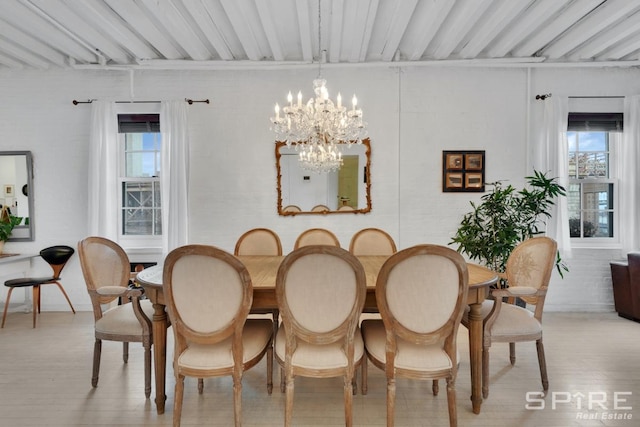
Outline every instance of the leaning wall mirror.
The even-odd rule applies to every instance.
[[[371,150],[370,141],[367,137],[361,144],[354,144],[349,148],[345,148],[342,154],[343,164],[339,170],[327,173],[317,173],[300,168],[299,155],[294,146],[289,147],[283,142],[276,142],[275,151],[277,174],[277,188],[278,196],[277,207],[279,215],[285,216],[303,214],[366,213],[371,211],[370,179],[370,158]]]
[[[32,156],[30,151],[0,151],[0,186],[0,205],[8,207],[12,215],[23,218],[20,224],[13,229],[9,241],[34,241],[34,220],[33,215],[34,209],[33,198],[33,188],[32,181],[33,177]]]

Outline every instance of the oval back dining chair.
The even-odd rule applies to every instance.
[[[310,245],[293,251],[281,262],[276,279],[276,295],[282,320],[276,339],[276,357],[285,372],[285,426],[290,426],[292,421],[294,386],[294,376],[322,378],[343,376],[344,385],[345,420],[348,427],[352,425],[353,382],[356,368],[363,358],[364,350],[362,337],[357,323],[364,304],[366,292],[366,278],[363,266],[357,258],[344,249],[323,245]]]
[[[349,251],[357,256],[380,255],[391,255],[397,252],[396,245],[392,237],[386,232],[378,228],[365,228],[354,234],[350,242]]]
[[[265,228],[255,228],[244,232],[237,241],[235,246],[234,255],[247,256],[259,256],[263,255],[274,256],[278,256],[282,255],[282,246],[279,236],[272,230]]]
[[[232,376],[235,426],[241,426],[242,373],[256,365],[267,352],[267,382],[269,391],[272,384],[272,347],[273,325],[270,319],[247,319],[253,298],[253,289],[250,275],[243,263],[231,254],[215,247],[204,245],[187,245],[175,249],[168,254],[163,266],[163,292],[174,335],[174,373],[176,381],[175,387],[173,425],[180,427],[184,390],[184,380],[186,376],[200,379],[223,376]]]
[[[337,247],[341,247],[338,238],[331,231],[321,228],[313,228],[303,231],[297,238],[294,245],[294,250],[305,246],[314,245],[327,245]]]
[[[489,362],[491,345],[496,342],[509,342],[511,366],[515,364],[515,342],[536,341],[536,346],[543,390],[547,391],[549,387],[542,335],[542,318],[544,303],[552,271],[556,261],[557,247],[556,241],[548,237],[532,237],[518,244],[508,258],[505,272],[508,288],[492,290],[490,298],[483,303],[482,310],[484,321],[483,352],[483,382],[482,389],[484,399],[489,395]],[[527,309],[513,304],[517,297],[536,307],[533,312]],[[465,318],[462,323],[468,323]]]
[[[103,340],[123,342],[123,362],[128,363],[128,342],[141,342],[144,348],[145,394],[148,399],[151,391],[151,350],[152,340],[151,319],[153,315],[153,307],[149,300],[141,300],[142,290],[128,287],[132,276],[130,263],[127,254],[117,243],[105,238],[95,236],[86,238],[78,243],[78,249],[82,271],[93,308],[95,324],[95,338],[93,362],[92,387],[97,387],[99,375],[102,344]],[[131,301],[108,308],[114,300]]]
[[[361,325],[367,356],[373,365],[385,371],[387,380],[387,426],[392,427],[394,423],[396,387],[396,377],[426,380],[446,379],[450,427],[457,425],[455,382],[457,375],[457,332],[466,305],[468,289],[468,273],[466,263],[461,255],[452,249],[437,245],[418,245],[398,252],[390,257],[383,265],[378,275],[376,286],[376,300],[383,320],[364,320]],[[366,388],[366,362],[363,366],[363,393]]]
[[[40,251],[40,255],[50,266],[52,270],[52,275],[41,277],[30,277],[13,279],[5,281],[4,285],[8,287],[9,289],[5,303],[2,320],[2,324],[0,328],[4,327],[6,317],[12,292],[16,288],[32,287],[33,319],[33,328],[36,328],[36,323],[37,313],[40,313],[41,305],[41,286],[48,284],[55,284],[63,294],[74,314],[75,310],[68,296],[60,282],[60,276],[61,272],[70,258],[75,253],[74,249],[68,246],[59,245],[46,248]]]

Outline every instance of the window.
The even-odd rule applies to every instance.
[[[118,114],[120,166],[119,181],[120,208],[121,212],[119,221],[121,237],[129,237],[138,238],[143,236],[158,237],[162,235],[160,178],[161,166],[161,140],[159,114]]]
[[[616,238],[617,215],[616,178],[615,171],[612,167],[615,156],[615,141],[620,137],[622,129],[622,114],[578,113],[569,113],[568,132],[569,182],[568,199],[570,235],[573,239]]]

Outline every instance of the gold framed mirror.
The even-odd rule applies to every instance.
[[[299,155],[295,148],[295,143],[290,148],[283,142],[279,141],[275,143],[275,152],[277,175],[277,206],[278,214],[282,216],[290,216],[304,214],[354,214],[370,212],[372,204],[370,191],[371,181],[371,148],[370,141],[367,137],[361,144],[354,144],[343,151],[343,166],[337,171],[320,174],[308,171],[301,168],[298,161]]]

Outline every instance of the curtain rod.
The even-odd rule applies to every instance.
[[[210,101],[209,99],[199,100],[195,100],[187,98],[185,98],[185,102],[187,102],[190,106],[194,103],[205,103],[209,105]],[[159,103],[162,101],[117,101],[114,103]],[[73,105],[84,104],[90,104],[94,101],[96,101],[96,99],[89,99],[85,101],[78,101],[74,99],[73,102],[72,100]]]
[[[572,99],[620,99],[625,97],[623,96],[570,96],[567,98]],[[553,94],[550,93],[546,94],[539,94],[535,96],[536,101],[537,100],[544,100],[552,96],[552,95]]]

